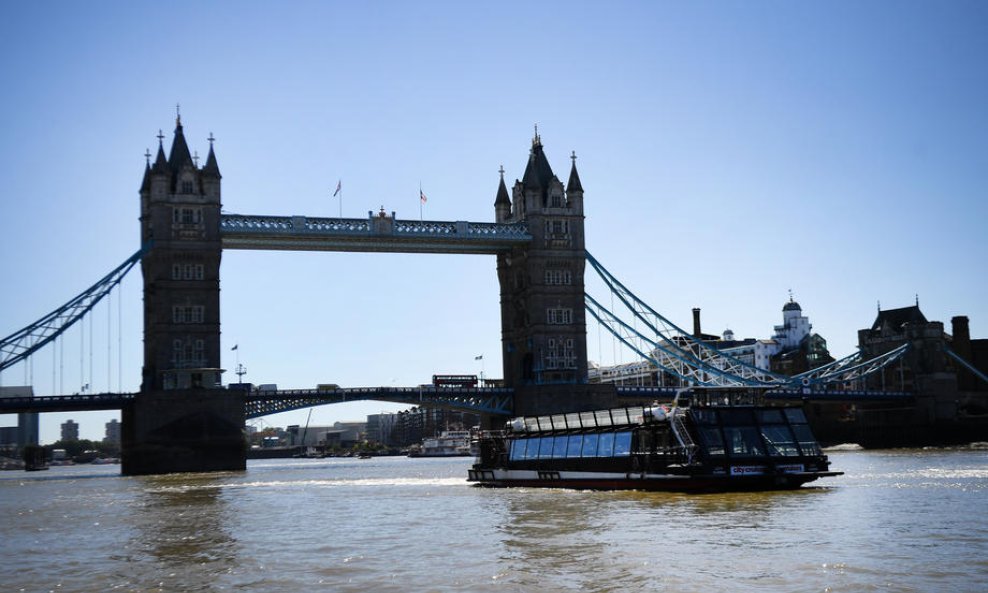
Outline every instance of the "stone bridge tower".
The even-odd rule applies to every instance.
[[[142,260],[144,284],[144,329],[145,351],[141,391],[205,388],[220,386],[220,327],[219,272],[222,248],[220,234],[220,193],[221,177],[211,143],[205,165],[201,168],[191,154],[184,135],[182,123],[178,117],[169,156],[166,160],[160,133],[157,156],[153,164],[147,163],[141,190],[141,215],[142,243],[149,248]]]
[[[495,199],[496,223],[524,223],[533,239],[529,245],[498,255],[497,266],[501,297],[503,371],[506,385],[515,388],[515,414],[553,413],[599,407],[610,404],[613,386],[588,386],[585,306],[584,299],[585,242],[584,227],[584,193],[576,167],[575,154],[566,186],[554,175],[536,129],[523,178],[514,183],[510,197],[502,175]]]
[[[179,116],[168,158],[165,154],[161,134],[156,158],[151,164],[149,154],[140,191],[142,243],[146,250],[142,258],[144,289],[144,360],[141,389],[134,402],[122,409],[122,472],[126,475],[245,469],[245,447],[242,433],[245,415],[243,393],[221,389],[219,272],[222,248],[220,232],[220,191],[221,177],[212,145],[203,167],[190,152]]]

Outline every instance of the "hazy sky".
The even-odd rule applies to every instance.
[[[139,190],[146,148],[155,152],[159,127],[169,148],[178,102],[190,148],[205,156],[214,133],[226,213],[336,216],[341,204],[332,191],[342,179],[344,216],[362,217],[382,206],[402,218],[419,218],[419,183],[428,197],[426,219],[491,221],[500,165],[510,183],[523,174],[535,122],[554,170],[565,182],[574,150],[585,193],[587,248],[622,281],[660,312],[689,328],[691,307],[702,307],[705,332],[733,330],[738,337],[770,337],[790,289],[836,357],[854,352],[858,329],[871,326],[879,300],[884,309],[919,304],[932,321],[968,314],[973,337],[988,337],[988,281],[985,274],[988,166],[988,2],[289,2],[129,2],[11,2],[0,20],[0,109],[5,119],[0,140],[0,337],[12,333],[77,295],[139,248]],[[344,386],[417,385],[438,371],[501,375],[499,303],[494,257],[227,251],[222,266],[223,365],[231,382],[238,353],[251,382],[303,388],[330,381]],[[34,383],[36,394],[71,393],[90,382],[96,391],[138,389],[141,363],[141,280],[138,268],[88,325],[0,377],[4,386]],[[43,415],[42,442],[54,441],[65,418],[81,421],[83,438],[101,438],[110,413]],[[355,419],[394,405],[369,403],[315,408],[312,424]],[[613,341],[593,327],[587,331],[590,359],[615,363]],[[271,425],[305,423],[306,411],[266,418]]]

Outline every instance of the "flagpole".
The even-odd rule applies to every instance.
[[[341,179],[340,179],[334,192],[333,197],[339,194],[339,216],[342,220],[342,208],[343,196]]]
[[[420,181],[420,222],[423,222],[423,202],[422,197],[424,194],[423,195],[421,183]]]

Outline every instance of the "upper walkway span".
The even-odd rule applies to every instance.
[[[364,219],[344,218],[317,218],[301,216],[268,216],[225,214],[221,215],[220,230],[223,249],[256,250],[329,251],[367,252],[497,254],[528,243],[533,239],[524,224],[398,220],[382,213],[378,216],[371,215]]]

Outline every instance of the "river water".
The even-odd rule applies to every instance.
[[[521,489],[478,489],[464,480],[471,459],[417,459],[399,458],[251,461],[245,473],[120,477],[118,466],[57,467],[38,473],[0,472],[0,591],[48,592],[333,591],[387,592],[720,591],[847,591],[982,592],[988,590],[988,449],[970,447],[951,449],[830,452],[833,468],[847,473],[786,492],[697,495]]]

